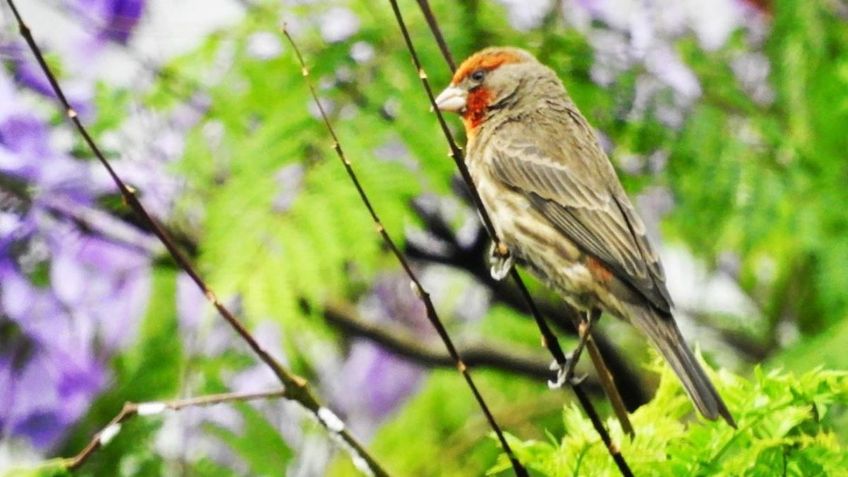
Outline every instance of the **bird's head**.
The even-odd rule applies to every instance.
[[[463,118],[467,130],[472,133],[487,117],[489,113],[505,106],[516,98],[516,94],[524,81],[535,72],[547,70],[529,53],[521,49],[509,47],[490,47],[482,50],[467,58],[456,71],[449,86],[436,97],[436,106],[442,111],[459,113]]]

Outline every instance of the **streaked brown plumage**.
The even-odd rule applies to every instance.
[[[527,52],[516,48],[487,48],[468,58],[458,69],[449,87],[436,99],[439,109],[461,113],[468,137],[466,163],[498,234],[512,255],[575,306],[584,310],[599,308],[629,322],[645,333],[673,368],[699,412],[711,420],[720,416],[735,426],[730,412],[687,346],[673,318],[671,298],[667,292],[662,264],[646,238],[645,229],[590,127],[568,95],[557,75]]]

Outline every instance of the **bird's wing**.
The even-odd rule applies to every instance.
[[[511,131],[500,131],[493,136],[489,145],[487,162],[491,165],[494,176],[527,196],[533,208],[582,249],[602,262],[618,277],[628,283],[660,310],[670,312],[672,302],[665,286],[665,277],[658,257],[648,243],[644,226],[620,185],[614,171],[582,118],[569,115],[572,122],[561,137],[543,137],[543,128],[530,128],[516,121],[503,126]],[[585,131],[576,131],[574,127],[585,127]]]

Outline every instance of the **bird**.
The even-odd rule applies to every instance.
[[[688,346],[675,320],[661,260],[649,242],[644,225],[623,188],[592,127],[578,109],[557,74],[525,50],[512,47],[490,47],[472,54],[457,68],[449,85],[434,99],[438,110],[460,114],[467,136],[465,163],[482,203],[491,220],[499,245],[492,250],[492,277],[502,280],[515,261],[528,269],[575,308],[589,313],[599,309],[627,322],[643,332],[675,372],[696,409],[708,420],[722,419],[735,428],[734,417]]]

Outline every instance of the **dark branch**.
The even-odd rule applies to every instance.
[[[450,355],[424,343],[421,339],[412,335],[407,331],[397,326],[372,323],[362,319],[350,304],[334,303],[326,306],[323,313],[324,318],[336,328],[352,337],[365,338],[401,357],[426,366],[451,367],[456,366]],[[541,355],[533,355],[512,353],[490,344],[471,344],[458,349],[466,365],[473,367],[487,367],[535,379],[548,379],[551,373],[548,364],[549,359]]]
[[[437,43],[441,52],[451,71],[452,72],[456,70],[456,65],[451,53],[443,36],[441,30],[429,4],[429,0],[417,0],[420,8]]]

